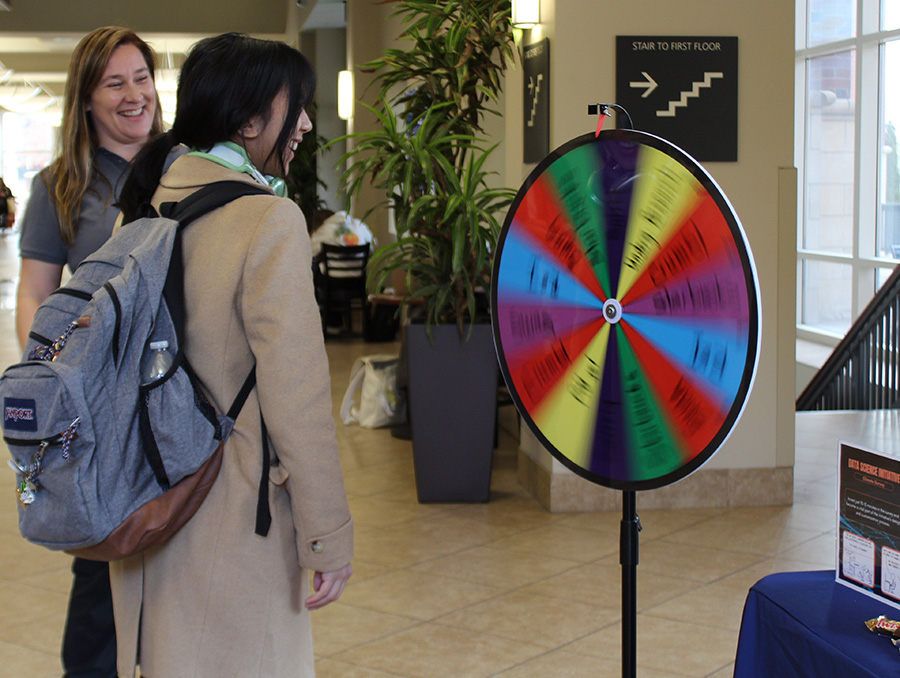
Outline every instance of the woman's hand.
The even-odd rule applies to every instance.
[[[332,572],[315,572],[313,580],[313,586],[315,593],[306,600],[306,609],[313,610],[321,608],[339,599],[353,571],[352,566],[349,564],[340,569]]]

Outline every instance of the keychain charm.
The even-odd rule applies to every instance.
[[[52,440],[45,440],[41,441],[28,466],[24,467],[14,460],[9,460],[9,465],[21,480],[17,483],[16,490],[19,501],[23,508],[34,503],[39,485],[38,477],[43,470],[43,459],[48,448],[51,444],[60,446],[60,454],[67,463],[70,459],[70,445],[78,437],[77,431],[81,421],[80,417],[76,417],[62,433],[57,436]]]
[[[48,445],[47,441],[43,441],[32,457],[30,466],[26,469],[13,460],[9,461],[10,466],[23,478],[17,483],[16,490],[18,495],[18,499],[23,509],[34,503],[39,485],[37,478],[43,469],[43,457]]]
[[[23,479],[17,487],[18,499],[23,508],[25,508],[34,502],[36,486],[32,482]]]

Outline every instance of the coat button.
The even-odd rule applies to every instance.
[[[320,541],[316,541],[311,544],[311,548],[314,553],[318,554],[324,552],[324,544]]]

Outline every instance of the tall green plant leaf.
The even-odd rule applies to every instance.
[[[364,186],[374,186],[385,198],[378,204],[393,209],[398,241],[381,248],[370,261],[370,285],[377,288],[399,271],[403,273],[409,292],[406,301],[421,301],[428,323],[456,322],[461,329],[476,320],[478,294],[484,295],[489,287],[492,256],[500,229],[497,216],[511,204],[514,191],[491,186],[484,164],[496,147],[487,145],[483,126],[486,114],[494,114],[504,71],[515,53],[510,21],[510,0],[391,0],[402,23],[401,48],[390,49],[361,68],[375,74],[374,84],[379,94],[375,107],[365,106],[376,117],[379,127],[373,131],[346,136],[350,150],[338,161],[346,167],[341,178],[348,196],[356,196]]]

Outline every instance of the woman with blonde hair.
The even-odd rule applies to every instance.
[[[21,224],[20,249],[21,259],[15,325],[20,344],[24,346],[36,308],[59,286],[65,265],[72,270],[109,238],[120,211],[115,206],[132,159],[151,136],[162,131],[162,118],[154,82],[155,57],[151,47],[128,28],[111,26],[94,29],[77,44],[69,65],[59,151],[53,163],[36,176]],[[61,657],[66,678],[116,678],[116,652],[108,564],[75,558],[73,565],[74,577]]]
[[[17,304],[17,330],[20,340],[26,337],[35,309],[59,284],[64,265],[74,270],[84,257],[96,250],[110,235],[118,213],[113,207],[132,159],[148,139],[162,131],[162,118],[154,82],[155,69],[153,50],[130,29],[118,27],[102,27],[88,34],[76,47],[69,65],[59,152],[53,163],[36,177],[21,226],[20,252],[22,259]]]

